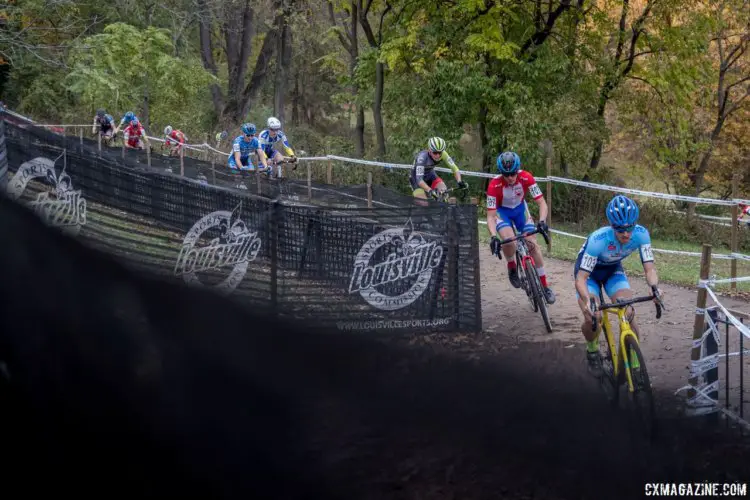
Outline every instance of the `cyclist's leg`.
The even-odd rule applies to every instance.
[[[576,290],[576,296],[579,307],[583,315],[583,321],[581,325],[581,330],[586,342],[586,358],[589,372],[594,376],[600,376],[602,368],[601,356],[598,345],[598,331],[593,330],[592,316],[589,311],[588,303],[584,301]],[[602,275],[607,273],[596,267],[587,279],[587,288],[590,297],[594,299],[597,306],[600,302],[599,297],[599,287],[601,283],[600,279]],[[581,255],[579,255],[574,268],[574,282],[580,265]]]
[[[514,215],[513,210],[502,207],[497,207],[497,219],[496,230],[500,239],[512,238],[515,234],[513,229],[514,219]],[[515,261],[516,243],[512,242],[513,243],[505,244],[500,248],[507,262],[508,274],[509,279],[513,287],[520,288],[520,281]]]
[[[535,266],[539,275],[547,302],[551,304],[556,301],[555,295],[549,284],[544,266],[544,262],[540,245],[538,245],[536,235],[530,235],[525,238],[529,245],[530,252],[535,262]],[[522,232],[530,232],[535,229],[535,225],[533,219],[530,214],[527,207],[526,202],[523,202],[524,211],[523,215],[525,219],[522,228]]]
[[[277,163],[281,160],[283,160],[283,155],[278,151],[274,149],[274,154],[270,159],[273,165],[273,168],[269,170],[269,174],[280,178],[281,177],[280,173],[280,169],[283,168],[283,164]]]
[[[627,277],[620,263],[615,270],[605,283],[605,291],[608,297],[613,301],[632,298],[634,294],[631,288]],[[626,310],[626,316],[636,336],[640,338],[635,320],[635,310],[632,306],[628,306]]]

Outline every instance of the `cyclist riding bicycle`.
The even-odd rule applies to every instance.
[[[287,137],[281,129],[281,123],[276,117],[269,117],[267,121],[267,129],[262,131],[258,137],[260,146],[266,157],[274,163],[285,158],[278,150],[274,149],[274,144],[278,142],[281,144],[288,158],[292,158],[292,161],[296,161],[295,153],[290,146]],[[270,170],[268,172],[270,176],[273,172]]]
[[[96,134],[98,129],[100,135],[107,139],[111,139],[114,135],[115,125],[114,118],[110,115],[106,113],[104,109],[98,109],[94,118],[92,129],[92,134]]]
[[[658,290],[658,280],[649,232],[646,228],[638,224],[639,208],[633,200],[621,195],[616,195],[609,203],[606,209],[606,215],[611,225],[598,229],[590,234],[580,249],[574,267],[575,288],[579,306],[585,318],[580,328],[586,340],[586,354],[589,371],[597,377],[601,372],[601,360],[597,340],[598,334],[592,330],[592,312],[590,306],[590,296],[599,304],[599,288],[601,285],[611,301],[634,297],[621,262],[634,251],[639,251],[647,283],[652,287],[656,287],[655,294],[662,295]],[[635,312],[632,306],[628,306],[627,317],[636,336],[640,337],[634,319]],[[597,321],[601,316],[601,312],[597,312]]]
[[[137,119],[136,115],[131,111],[129,111],[124,115],[119,124],[115,129],[114,134],[116,135],[119,131],[124,126],[130,125],[133,119]]]
[[[224,130],[225,131],[219,132],[215,135],[215,139],[216,143],[215,147],[218,148],[220,147],[222,142],[227,139],[228,135],[228,131]]]
[[[126,148],[131,149],[144,149],[149,142],[145,130],[137,118],[134,117],[130,122],[128,126],[124,129],[123,134]]]
[[[496,166],[499,175],[490,181],[487,191],[487,226],[491,236],[490,245],[493,255],[497,255],[501,249],[507,261],[509,281],[513,287],[520,288],[521,284],[515,260],[516,242],[500,246],[500,240],[514,237],[513,226],[519,233],[526,233],[538,228],[542,231],[548,231],[546,221],[548,209],[545,199],[532,174],[521,169],[520,157],[514,152],[504,152],[497,157]],[[525,239],[529,243],[529,250],[534,260],[546,300],[550,305],[556,301],[556,297],[548,282],[540,247],[536,242],[536,235],[528,235]],[[539,207],[539,222],[535,225],[525,200],[526,194],[530,194]]]
[[[170,156],[178,156],[187,139],[183,132],[179,130],[175,130],[169,125],[164,128],[165,141],[162,146],[162,150],[163,149],[170,146],[174,143],[170,151]]]
[[[412,168],[410,172],[410,184],[413,190],[413,196],[422,199],[427,199],[428,196],[437,200],[438,193],[446,190],[447,188],[444,182],[437,174],[434,169],[440,162],[445,161],[451,169],[460,189],[465,189],[468,185],[462,180],[460,170],[446,150],[446,144],[445,140],[439,137],[433,137],[428,140],[428,148],[417,153],[414,160]]]
[[[266,158],[258,139],[255,135],[256,131],[256,126],[251,123],[246,123],[241,126],[243,134],[235,138],[232,145],[232,151],[228,159],[228,165],[231,170],[249,171],[254,169],[253,163],[250,160],[250,155],[255,152],[264,169],[268,168]]]

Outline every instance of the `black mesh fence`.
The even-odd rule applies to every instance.
[[[255,308],[267,308],[278,315],[352,331],[480,331],[481,315],[476,206],[436,204],[417,206],[412,199],[378,186],[372,186],[372,207],[367,205],[367,185],[339,187],[286,179],[282,181],[254,175],[232,177],[215,174],[209,162],[184,158],[185,177],[179,175],[180,159],[152,156],[144,162],[145,154],[102,148],[95,141],[58,135],[38,128],[5,124],[9,178],[6,190],[10,197],[31,205],[45,220],[94,247],[116,254],[135,269],[213,289]]]

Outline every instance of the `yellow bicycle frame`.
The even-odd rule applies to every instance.
[[[602,314],[600,333],[602,328],[604,329],[606,338],[611,352],[615,381],[619,380],[619,359],[621,355],[623,356],[626,378],[629,392],[633,393],[635,389],[630,368],[630,364],[625,355],[625,337],[632,336],[637,344],[638,339],[631,327],[629,322],[626,317],[626,307],[610,308],[601,311],[607,313],[617,316],[620,328],[619,345],[619,350],[615,349],[616,345],[612,333],[612,328],[610,325],[609,320],[606,314]]]

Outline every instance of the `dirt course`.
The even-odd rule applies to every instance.
[[[534,313],[523,291],[512,287],[508,281],[505,261],[500,262],[484,248],[480,248],[484,335],[484,341],[495,346],[512,346],[527,342],[551,342],[578,353],[583,364],[583,339],[580,329],[581,313],[576,300],[572,273],[573,263],[545,257],[545,268],[550,284],[556,292],[557,300],[549,309],[553,325],[553,333],[547,333],[539,313]],[[665,391],[672,391],[687,384],[689,359],[697,294],[697,288],[690,289],[664,283],[660,285],[667,310],[656,320],[654,306],[649,303],[636,305],[636,320],[640,326],[641,341],[648,364],[654,386]],[[742,300],[721,296],[722,304],[733,309],[750,312],[750,304]],[[649,290],[644,278],[628,277],[632,288],[639,294],[647,294]]]

